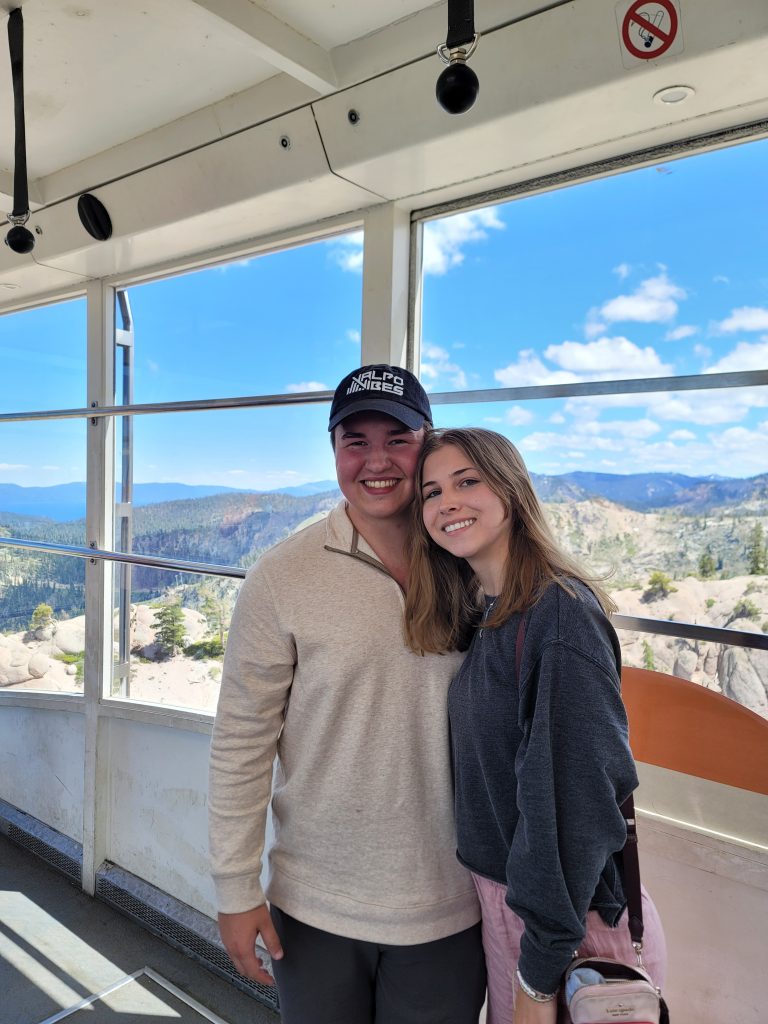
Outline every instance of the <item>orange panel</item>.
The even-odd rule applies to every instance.
[[[689,681],[654,671],[625,667],[622,672],[622,689],[630,724],[630,742],[636,760],[768,796],[768,721],[726,697]]]

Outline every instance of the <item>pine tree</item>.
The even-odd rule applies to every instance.
[[[667,597],[669,594],[677,591],[676,587],[672,586],[672,579],[666,574],[658,570],[651,573],[649,580],[648,586],[643,595],[644,601],[652,601],[661,598]]]
[[[206,589],[202,591],[203,599],[200,610],[206,619],[210,632],[217,635],[222,647],[225,640],[225,628],[226,612],[223,599]]]
[[[155,634],[155,641],[165,657],[172,657],[183,647],[185,635],[182,607],[177,601],[163,606],[156,612],[154,619],[155,623],[159,628]]]
[[[49,626],[53,621],[53,609],[48,603],[40,603],[34,610],[30,622],[30,631],[33,632],[41,628]]]
[[[701,555],[699,562],[699,573],[702,578],[710,578],[715,575],[717,568],[715,561],[709,548]]]
[[[643,667],[647,670],[655,670],[653,651],[648,641],[643,640],[642,646],[643,650]]]
[[[749,574],[765,574],[768,560],[762,524],[758,521],[751,531],[748,546]]]

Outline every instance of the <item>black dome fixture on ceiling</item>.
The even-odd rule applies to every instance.
[[[442,61],[448,65],[441,73],[436,84],[436,95],[439,105],[450,114],[463,114],[472,107],[479,92],[479,80],[473,70],[467,66],[466,62],[475,50],[480,37],[474,28],[474,0],[448,0],[448,33],[446,42],[437,46],[437,52]]]
[[[112,223],[108,212],[99,199],[89,193],[84,193],[78,198],[77,209],[80,220],[85,230],[94,238],[99,241],[107,241],[112,235]]]
[[[23,63],[23,20],[21,8],[17,8],[10,12],[8,23],[8,37],[14,100],[15,134],[14,175],[14,203],[13,210],[8,216],[8,220],[12,225],[5,238],[5,243],[15,252],[19,254],[31,253],[35,243],[34,236],[25,225],[30,215],[27,176],[24,102]]]

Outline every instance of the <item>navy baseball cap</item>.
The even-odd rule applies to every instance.
[[[341,381],[335,392],[330,412],[329,431],[347,417],[359,412],[368,411],[381,412],[398,420],[412,430],[419,430],[426,421],[431,423],[432,414],[428,397],[418,379],[407,369],[386,364],[374,364],[361,367],[348,375]]]

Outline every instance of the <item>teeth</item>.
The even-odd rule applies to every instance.
[[[476,520],[471,518],[456,523],[450,524],[444,528],[444,532],[448,533],[453,532],[459,529],[472,525]]]
[[[397,479],[392,479],[390,480],[367,480],[363,482],[367,488],[380,489],[390,487],[397,483]]]

